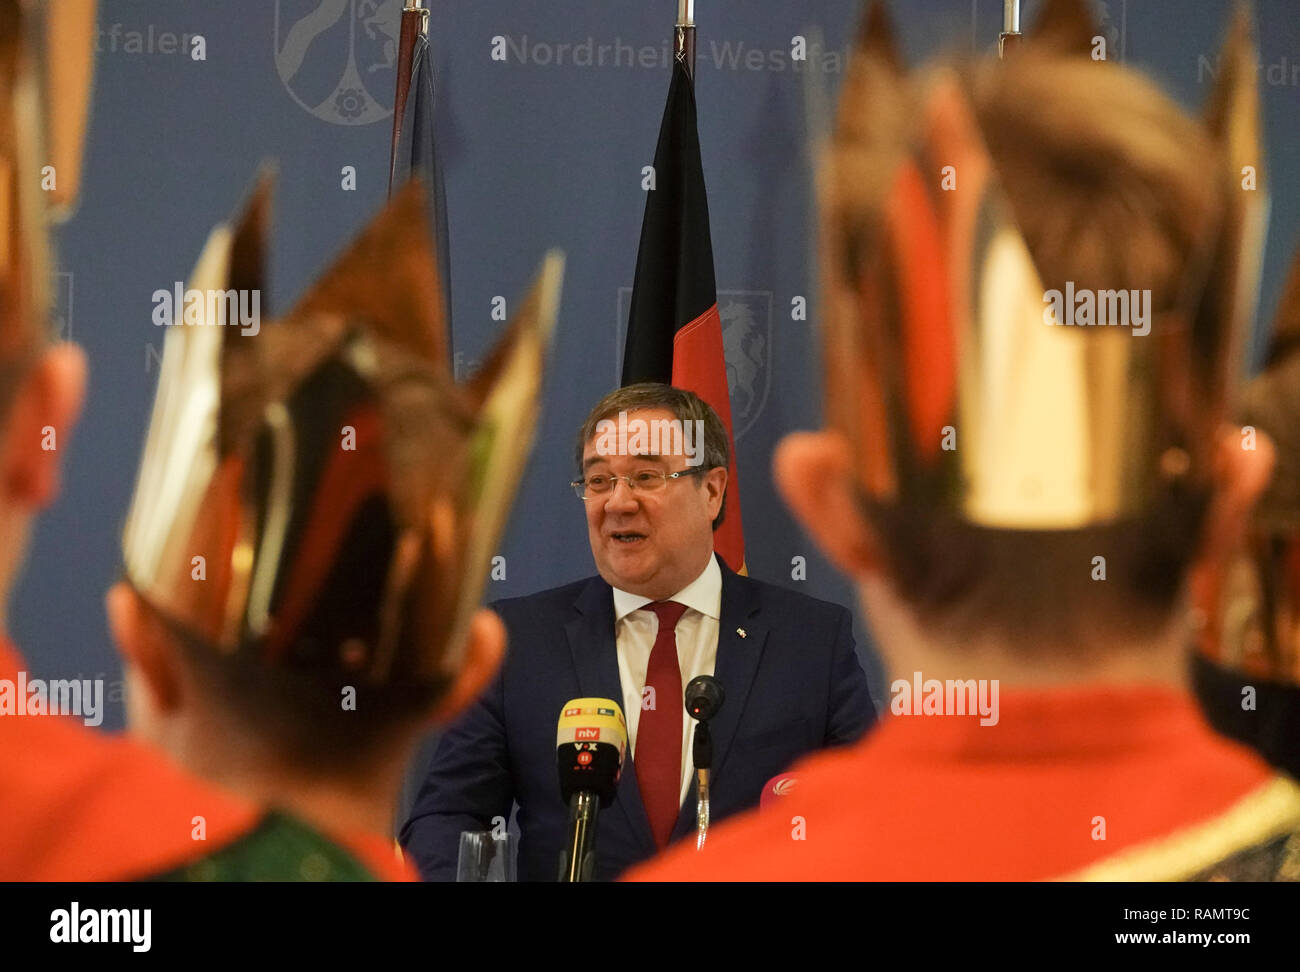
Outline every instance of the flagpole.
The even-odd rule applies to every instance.
[[[1008,51],[1014,51],[1022,39],[1022,34],[1020,28],[1020,0],[1004,0],[1004,14],[1003,29],[999,38],[999,57],[1004,59]]]
[[[390,151],[390,171],[388,192],[392,193],[401,128],[411,81],[414,48],[418,37],[427,37],[429,10],[423,6],[423,0],[407,0],[402,12],[396,73],[396,83]]]
[[[675,55],[686,67],[689,75],[694,79],[696,59],[696,31],[694,11],[695,0],[678,0],[678,13],[675,28]]]

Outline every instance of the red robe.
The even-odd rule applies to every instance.
[[[1095,686],[1001,693],[999,723],[981,727],[978,716],[903,715],[890,717],[863,741],[847,749],[819,753],[795,766],[791,793],[712,830],[702,852],[689,840],[628,874],[626,879],[648,881],[717,880],[1011,880],[1068,879],[1165,880],[1193,877],[1228,857],[1300,829],[1300,786],[1277,774],[1251,752],[1214,734],[1187,693],[1160,686]]]
[[[102,881],[135,879],[170,870],[229,843],[251,830],[261,816],[260,808],[184,774],[143,744],[94,732],[70,717],[45,715],[0,715],[0,862],[0,880]],[[0,679],[14,680],[23,663],[15,651],[0,640]],[[195,816],[205,818],[206,840],[194,840]]]
[[[0,881],[109,881],[143,879],[173,871],[231,845],[254,830],[266,810],[189,775],[150,748],[131,739],[99,733],[64,715],[0,715]],[[380,880],[415,880],[415,870],[395,855],[391,842],[370,834],[325,835],[354,855]],[[15,681],[23,664],[17,652],[0,638],[0,679]],[[204,817],[206,840],[194,840],[195,817]]]

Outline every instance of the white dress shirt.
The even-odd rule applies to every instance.
[[[676,643],[683,690],[696,675],[714,675],[717,651],[722,585],[722,574],[715,557],[710,556],[707,566],[697,578],[668,599],[687,607],[676,627]],[[653,599],[614,588],[615,634],[624,711],[629,735],[629,752],[635,756],[635,745],[649,660],[658,630],[658,617],[651,611],[641,609]],[[694,770],[691,752],[695,722],[682,705],[683,714],[680,807],[689,792]]]

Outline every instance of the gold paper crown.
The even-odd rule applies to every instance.
[[[419,183],[408,184],[285,318],[256,330],[233,319],[237,295],[261,293],[271,179],[262,176],[240,220],[213,231],[192,276],[188,291],[228,298],[211,306],[185,297],[192,322],[168,327],[154,409],[122,545],[128,582],[177,630],[217,652],[250,655],[273,665],[372,682],[436,683],[457,672],[470,616],[476,608],[532,438],[546,347],[558,307],[563,257],[548,253],[530,293],[478,375],[459,385],[450,374],[435,255]]]
[[[0,210],[0,370],[20,363],[47,340],[51,307],[51,264],[47,227],[51,218],[66,216],[77,199],[93,68],[95,0],[60,0],[59,4],[0,0]]]
[[[905,77],[882,4],[873,3],[865,20],[846,76],[835,130],[819,175],[828,423],[845,434],[854,449],[857,479],[869,503],[941,510],[976,526],[1017,530],[1072,529],[1115,522],[1139,514],[1174,480],[1203,482],[1211,461],[1213,434],[1233,397],[1244,331],[1254,311],[1267,206],[1249,15],[1239,8],[1224,49],[1219,78],[1206,110],[1205,129],[1222,152],[1221,215],[1200,236],[1156,320],[1146,337],[1118,327],[1059,326],[1046,322],[1048,290],[1001,187],[1004,183],[956,70],[941,66],[916,83]],[[996,70],[1030,72],[1088,52],[1098,31],[1081,0],[1047,0],[1036,31]],[[1095,313],[1122,307],[1118,291],[1100,291]],[[1258,188],[1242,190],[1243,166],[1254,167]],[[958,188],[942,185],[947,165]]]

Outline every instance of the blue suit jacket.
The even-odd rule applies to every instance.
[[[560,796],[555,755],[555,727],[564,702],[581,697],[623,698],[617,660],[612,588],[596,577],[524,597],[499,601],[492,606],[506,623],[509,640],[506,661],[490,688],[441,738],[400,840],[427,880],[455,880],[460,832],[491,829],[494,816],[509,819],[513,803],[519,803],[519,880],[556,881],[568,810]],[[715,821],[757,804],[764,783],[811,750],[856,739],[875,718],[866,678],[855,652],[850,612],[840,606],[736,574],[722,565],[721,609],[715,675],[725,689],[725,703],[711,725],[715,744],[710,813]],[[598,816],[597,877],[608,880],[656,851],[631,755],[625,761],[615,801]],[[695,830],[696,796],[694,782],[673,831],[675,840]]]

